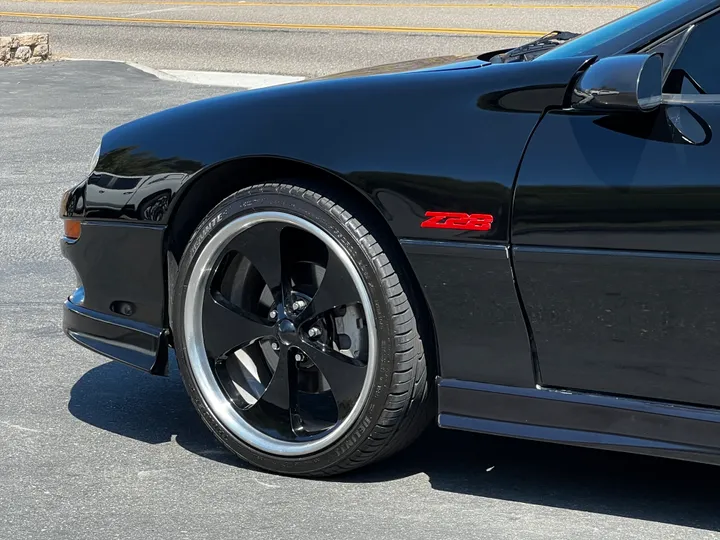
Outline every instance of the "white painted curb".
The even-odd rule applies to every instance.
[[[200,85],[250,89],[262,88],[302,81],[305,77],[291,76],[285,76],[270,74],[261,74],[226,72],[175,70],[159,70],[140,64],[128,61],[93,59],[70,58],[66,60],[77,61],[98,61],[123,63],[131,67],[152,75],[161,80],[173,82],[181,82]]]
[[[281,85],[304,80],[303,77],[282,76],[278,75],[223,72],[189,71],[182,70],[162,70],[167,74],[183,82],[216,86],[237,87],[250,89]]]

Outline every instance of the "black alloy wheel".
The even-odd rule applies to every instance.
[[[327,475],[349,470],[405,446],[420,433],[432,413],[424,354],[411,303],[381,246],[359,221],[331,200],[309,190],[288,184],[265,184],[241,190],[218,205],[198,227],[182,259],[173,304],[173,323],[179,365],[188,391],[205,422],[228,448],[253,464],[276,472],[305,475]]]

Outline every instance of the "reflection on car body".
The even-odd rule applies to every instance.
[[[61,211],[66,224],[63,252],[76,268],[80,284],[65,304],[64,329],[73,340],[104,355],[158,375],[167,374],[169,359],[176,357],[186,388],[205,423],[228,448],[253,464],[280,473],[312,476],[338,474],[400,450],[433,418],[443,427],[720,464],[720,311],[716,300],[720,293],[720,141],[713,135],[720,125],[720,0],[661,0],[584,35],[554,32],[525,46],[480,54],[402,62],[294,84],[197,101],[120,126],[104,136],[96,171],[63,196]]]

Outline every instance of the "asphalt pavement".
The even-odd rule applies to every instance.
[[[489,1],[465,0],[259,0],[236,1],[220,0],[0,0],[0,35],[23,31],[44,31],[50,33],[53,53],[60,57],[111,59],[136,62],[160,69],[209,70],[304,76],[317,76],[379,64],[438,55],[478,53],[521,44],[553,30],[584,32],[647,4],[650,0],[495,0]]]
[[[61,304],[75,283],[71,266],[60,256],[58,207],[61,193],[84,176],[101,134],[114,126],[147,113],[229,90],[166,82],[118,63],[61,62],[0,70],[0,424],[0,540],[193,539],[433,539],[639,539],[688,540],[720,538],[719,498],[720,469],[709,466],[431,429],[408,450],[387,461],[332,480],[305,480],[276,476],[247,467],[220,446],[197,417],[174,367],[169,378],[155,378],[109,361],[70,342],[61,331]]]

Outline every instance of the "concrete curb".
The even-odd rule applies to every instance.
[[[130,67],[154,76],[161,80],[172,82],[178,82],[210,86],[249,89],[263,88],[302,81],[304,77],[267,74],[203,71],[175,70],[160,70],[130,61],[76,58],[68,58],[64,60],[75,61],[90,61],[124,63]]]
[[[304,77],[281,76],[279,75],[224,72],[189,71],[184,70],[164,70],[164,73],[173,77],[183,82],[194,84],[200,84],[216,86],[237,87],[252,89],[287,84],[304,80]]]

